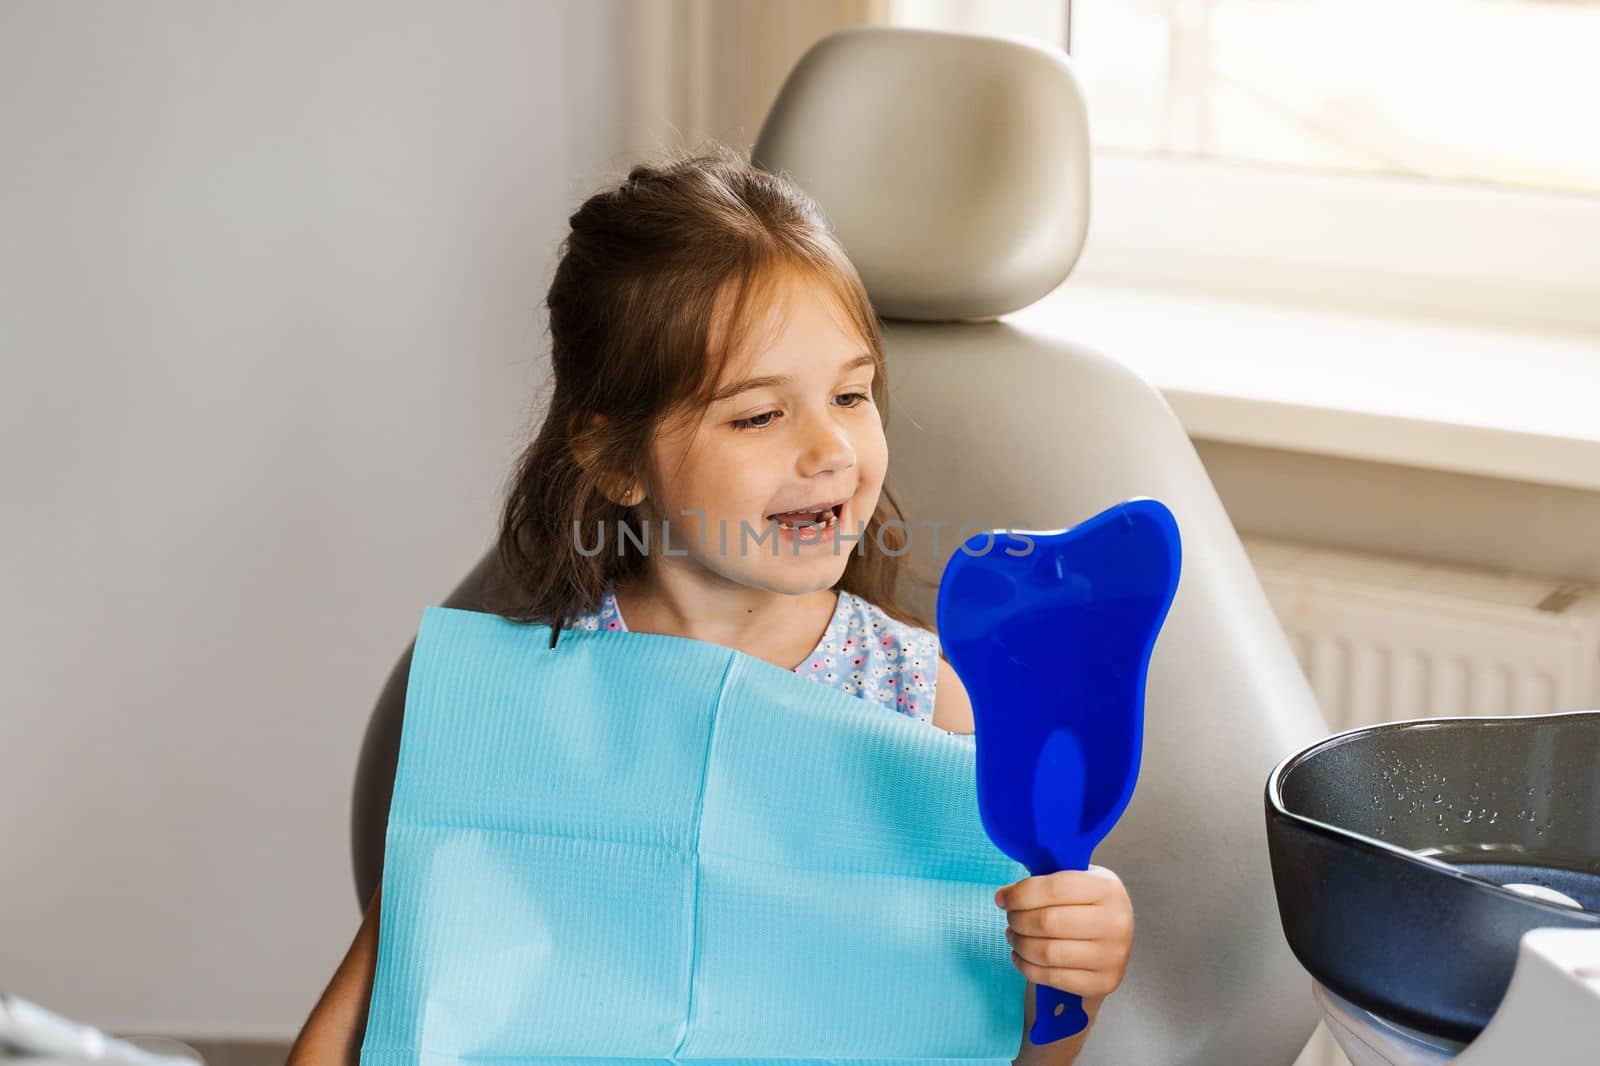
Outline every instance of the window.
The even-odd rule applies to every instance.
[[[1600,85],[1600,0],[1007,0],[891,0],[890,20],[898,24],[1030,37],[1067,50],[1087,97],[1092,143],[1094,220],[1083,267],[1129,279],[1193,280],[1371,304],[1392,296],[1409,308],[1475,314],[1488,309],[1557,324],[1599,327],[1600,136],[1593,112]]]
[[[1593,109],[1600,96],[1600,5],[1596,0],[1018,0],[973,5],[949,0],[901,0],[893,6],[895,22],[1029,36],[1068,49],[1088,95],[1096,147],[1322,169],[1469,181],[1600,194],[1600,137]]]
[[[1072,49],[1101,124],[1103,146],[1183,153],[1272,164],[1600,193],[1600,140],[1591,108],[1600,97],[1600,3],[1517,0],[1077,0],[1072,5]]]

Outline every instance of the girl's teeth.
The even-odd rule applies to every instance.
[[[825,513],[825,517],[820,521],[815,521],[803,527],[780,520],[779,521],[780,528],[787,529],[792,531],[801,528],[820,530],[833,526],[837,521],[837,515],[831,510]]]

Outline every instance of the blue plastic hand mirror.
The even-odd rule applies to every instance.
[[[997,847],[1035,875],[1086,868],[1093,850],[1121,816],[1133,792],[1140,760],[1145,682],[1151,652],[1174,595],[1181,565],[1177,524],[1170,511],[1155,499],[1137,498],[1121,503],[1070,529],[1053,531],[995,530],[965,540],[944,567],[937,602],[937,626],[944,653],[967,689],[973,705],[977,793],[982,824]],[[1081,1032],[1088,1022],[1080,997],[1039,984],[1029,1039],[1037,1046]]]

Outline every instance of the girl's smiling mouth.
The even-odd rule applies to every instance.
[[[768,521],[777,521],[779,541],[801,544],[818,544],[831,542],[834,538],[836,527],[848,502],[848,498],[831,503],[824,502],[792,511],[775,512],[767,516]]]
[[[770,521],[777,521],[782,528],[792,529],[809,524],[818,526],[834,524],[840,516],[845,505],[848,501],[848,497],[830,502],[824,501],[794,509],[770,513],[765,517]]]

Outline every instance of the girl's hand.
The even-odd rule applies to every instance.
[[[1012,962],[1033,984],[1048,986],[1086,998],[1104,997],[1120,984],[1126,971],[1134,930],[1132,904],[1120,879],[1109,869],[1091,864],[1087,870],[1066,870],[1046,875],[1030,876],[998,890],[995,902],[1008,912],[1006,936],[1012,947]]]

